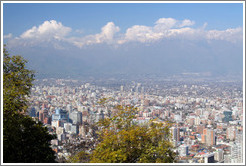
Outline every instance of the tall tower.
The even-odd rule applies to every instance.
[[[235,126],[231,126],[227,128],[226,133],[226,138],[232,140],[232,141],[235,140],[236,136],[236,127]]]
[[[205,129],[203,129],[202,139],[202,143],[206,144],[204,143],[206,143],[207,129],[206,127]]]
[[[207,146],[212,146],[216,144],[215,135],[215,134],[214,130],[210,129],[204,129],[204,133],[203,133],[205,136],[205,141]]]
[[[173,126],[170,131],[171,131],[172,135],[172,140],[174,143],[176,147],[177,145],[177,144],[180,140],[180,128],[175,126]]]

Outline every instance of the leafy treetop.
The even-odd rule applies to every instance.
[[[166,163],[175,162],[175,154],[172,150],[173,147],[170,141],[170,134],[169,129],[170,125],[167,123],[162,123],[155,121],[151,121],[147,124],[143,125],[138,124],[135,120],[136,118],[137,108],[130,106],[125,107],[121,106],[117,106],[118,113],[111,118],[107,118],[99,122],[99,143],[93,152],[91,156],[91,161],[89,162],[96,163]]]

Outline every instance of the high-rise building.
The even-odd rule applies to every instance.
[[[214,159],[218,162],[219,162],[223,161],[224,157],[224,153],[222,149],[216,149],[215,153],[214,154]]]
[[[203,133],[201,137],[202,137],[202,143],[204,143],[208,146],[212,146],[216,144],[216,139],[214,130],[205,128],[204,130],[203,128]]]
[[[56,109],[55,112],[56,113],[52,115],[52,121],[56,121],[60,120],[64,121],[68,121],[68,116],[66,111],[61,109]]]
[[[242,133],[237,134],[239,133],[236,134],[236,138],[235,142],[232,143],[231,148],[231,163],[242,163],[243,161],[243,150],[242,137]]]
[[[206,143],[207,129],[206,127],[204,130],[203,128],[203,134],[201,136],[202,140],[200,141],[205,144]]]
[[[226,133],[226,138],[232,141],[235,140],[236,136],[236,127],[235,126],[231,126],[227,128]]]
[[[216,139],[214,130],[210,129],[207,130],[206,141],[206,145],[208,146],[212,146],[216,144]]]
[[[73,124],[71,127],[71,134],[78,134],[79,132],[79,127],[78,126]]]
[[[188,146],[184,144],[180,146],[179,147],[179,156],[187,156],[189,152],[188,151]]]
[[[231,154],[225,154],[224,157],[224,163],[231,163]]]
[[[232,121],[232,111],[224,111],[223,113],[224,115],[223,122],[227,122]]]
[[[180,140],[180,128],[178,127],[174,127],[176,126],[172,127],[170,131],[171,131],[172,135],[172,139],[176,147],[177,145],[177,144]]]
[[[71,130],[71,128],[72,124],[70,123],[64,123],[64,126],[65,132],[69,133]]]
[[[237,144],[238,148],[238,156],[237,160],[238,158],[238,163],[242,163],[243,161],[243,154],[244,156],[243,151],[243,146],[244,148],[243,143],[243,135],[244,137],[243,133],[239,132],[236,133],[236,138],[235,143]]]
[[[82,112],[74,111],[71,113],[70,113],[69,117],[72,121],[73,124],[80,124],[78,125],[82,124]]]

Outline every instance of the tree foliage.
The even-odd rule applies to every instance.
[[[24,163],[29,162],[55,162],[55,152],[51,149],[50,145],[50,141],[56,137],[49,134],[47,128],[43,127],[42,123],[33,121],[31,117],[24,114],[28,106],[27,96],[29,95],[32,86],[32,82],[34,79],[34,72],[26,68],[27,61],[20,56],[10,56],[4,46],[3,55],[3,97],[3,162],[8,163],[16,163],[20,162]]]
[[[82,151],[79,152],[69,158],[68,163],[88,163],[90,160],[90,154],[82,150]]]
[[[133,107],[129,107],[117,106],[118,113],[111,118],[104,119],[104,120],[99,122],[99,140],[100,142],[92,153],[90,162],[95,163],[171,163],[175,161],[175,154],[172,150],[172,145],[169,139],[170,139],[169,124],[167,123],[161,123],[153,121],[145,125],[138,124],[134,121],[137,109]]]

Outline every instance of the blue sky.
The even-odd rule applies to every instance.
[[[206,29],[213,29],[222,30],[224,29],[242,26],[243,14],[243,4],[220,3],[190,4],[191,3],[183,4],[171,4],[167,3],[159,4],[79,4],[81,3],[69,4],[65,3],[61,4],[25,4],[27,3],[19,4],[12,4],[4,4],[4,34],[12,33],[18,35],[22,33],[27,29],[35,25],[37,26],[48,20],[56,20],[63,23],[65,25],[77,29],[82,29],[88,33],[98,32],[105,23],[112,21],[124,30],[133,25],[143,25],[152,26],[155,21],[163,17],[167,18],[171,17],[179,20],[188,19],[196,21],[196,26],[202,26],[206,21],[208,24]]]
[[[243,3],[156,3],[96,3],[92,4],[78,3],[50,3],[46,4],[38,3],[3,3],[3,27],[4,41],[11,52],[25,56],[30,62],[33,68],[42,73],[46,70],[52,71],[62,66],[68,70],[74,70],[74,73],[83,71],[88,73],[88,71],[97,73],[98,70],[108,72],[117,71],[121,73],[140,72],[160,73],[165,72],[175,73],[182,72],[229,73],[242,74],[243,46]],[[84,68],[76,63],[84,64]],[[53,58],[53,63],[49,60]]]

